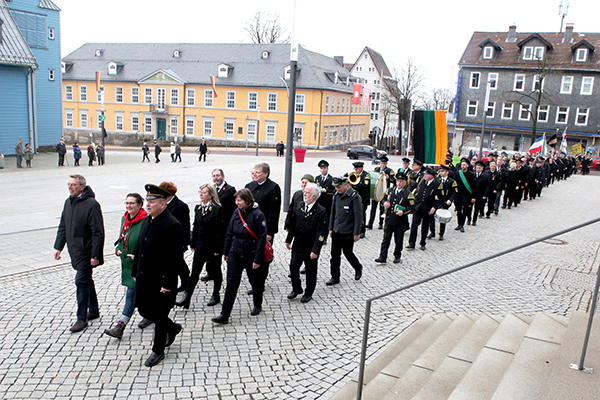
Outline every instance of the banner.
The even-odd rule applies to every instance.
[[[370,99],[371,87],[365,86],[363,90],[362,105],[364,105],[368,106],[370,103]]]
[[[418,110],[414,112],[414,158],[421,161],[426,164],[445,164],[448,140],[447,126],[445,112],[446,111]]]
[[[362,85],[360,84],[354,84],[353,87],[353,93],[352,104],[355,105],[359,105],[360,103],[360,98],[362,87]]]
[[[211,74],[211,79],[212,87],[214,98],[217,98],[218,96],[216,90],[216,81],[214,76],[212,75]]]
[[[100,81],[101,73],[100,71],[96,71],[96,91],[99,92],[100,90]]]

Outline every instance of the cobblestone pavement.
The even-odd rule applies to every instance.
[[[124,303],[124,290],[120,283],[120,265],[112,253],[112,243],[116,237],[125,195],[132,191],[142,192],[144,183],[171,180],[180,185],[179,196],[192,205],[197,199],[197,185],[210,181],[210,171],[217,166],[225,169],[227,181],[240,189],[249,179],[249,170],[258,161],[253,152],[215,150],[206,163],[198,163],[194,155],[184,153],[184,163],[170,164],[167,153],[161,164],[139,164],[139,151],[108,148],[106,166],[56,168],[56,154],[36,156],[32,170],[10,168],[0,171],[5,192],[0,211],[0,398],[104,399],[327,399],[357,372],[365,299],[409,283],[596,217],[600,204],[598,177],[576,175],[545,190],[542,197],[469,227],[464,234],[454,231],[453,220],[448,226],[445,241],[430,240],[426,251],[405,251],[401,264],[375,264],[383,231],[367,231],[367,238],[358,242],[355,249],[365,268],[362,280],[355,282],[351,267],[343,260],[341,284],[328,288],[324,283],[329,277],[329,245],[323,250],[314,300],[306,304],[285,298],[291,287],[286,272],[290,256],[284,245],[284,234],[276,235],[275,258],[267,284],[262,315],[250,318],[251,298],[243,293],[249,286],[245,277],[228,325],[218,327],[209,321],[221,310],[206,306],[213,284],[199,283],[191,308],[170,313],[185,329],[168,351],[165,361],[150,370],[142,365],[151,350],[152,328],[141,330],[136,326],[140,319],[136,312],[121,342],[101,334],[118,318]],[[574,310],[585,310],[589,304],[599,261],[600,232],[596,224],[542,243],[374,303],[368,358],[378,355],[392,340],[425,312],[489,313],[493,314],[551,312],[567,315]],[[83,173],[104,209],[106,233],[106,264],[94,270],[102,317],[80,334],[69,333],[76,309],[74,275],[65,250],[62,261],[52,260],[52,246],[62,205],[68,194],[66,184],[69,173]],[[317,173],[316,161],[326,157],[331,163],[331,173],[339,175],[350,170],[350,163],[343,153],[309,151],[305,164],[295,164],[293,190],[298,189],[301,176],[307,172]],[[273,179],[283,187],[284,159],[262,150],[258,160],[271,163]],[[397,169],[400,160],[393,157],[390,165]]]

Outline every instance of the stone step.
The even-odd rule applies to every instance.
[[[481,351],[472,362],[471,366],[447,398],[451,400],[486,400],[490,399],[502,377],[512,361],[515,352],[518,348],[530,326],[529,322],[533,319],[518,315],[508,314],[500,323],[492,334]]]
[[[554,360],[560,350],[561,342],[567,330],[564,319],[545,314],[537,314],[531,324],[511,363],[491,398],[493,400],[543,400],[547,383],[545,378],[552,371]]]

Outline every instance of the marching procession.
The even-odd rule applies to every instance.
[[[487,159],[465,157],[454,167],[450,150],[443,165],[427,165],[417,159],[402,158],[402,166],[394,171],[385,155],[371,173],[366,171],[363,161],[352,162],[353,171],[342,176],[331,176],[327,160],[318,161],[319,172],[315,177],[308,172],[301,177],[301,190],[293,193],[283,228],[285,245],[290,252],[289,273],[291,290],[287,299],[310,303],[316,287],[318,268],[323,247],[330,243],[329,278],[325,283],[330,286],[339,284],[343,275],[341,259],[342,253],[354,271],[354,280],[361,280],[364,262],[354,251],[354,245],[376,227],[384,231],[376,263],[386,263],[393,236],[394,242],[392,262],[401,263],[403,249],[427,251],[427,241],[445,239],[446,225],[456,218],[456,234],[465,233],[465,226],[476,227],[479,218],[491,219],[502,209],[517,207],[524,201],[537,199],[544,188],[577,172],[575,160],[562,153],[547,157],[515,154],[510,160],[507,154],[491,153]],[[213,291],[205,303],[209,307],[220,305],[220,313],[211,319],[214,324],[227,324],[236,300],[244,269],[251,285],[252,307],[249,315],[256,316],[262,312],[263,295],[272,259],[281,255],[273,254],[273,238],[278,234],[282,200],[280,186],[270,179],[270,165],[260,162],[251,170],[251,180],[241,191],[228,184],[223,169],[215,168],[212,172],[212,183],[199,185],[199,201],[193,210],[191,220],[188,205],[176,197],[177,187],[172,181],[146,185],[146,211],[143,197],[136,192],[125,196],[125,212],[121,220],[121,229],[115,244],[115,254],[121,259],[122,285],[126,287],[125,306],[115,324],[103,333],[120,340],[136,307],[143,318],[138,325],[142,329],[155,324],[153,351],[144,365],[151,367],[163,361],[167,349],[184,327],[168,318],[174,306],[189,310],[198,281],[213,282]],[[92,276],[93,268],[104,263],[102,251],[105,235],[100,207],[82,175],[72,175],[69,180],[70,197],[66,200],[54,248],[56,260],[67,243],[76,276],[78,312],[71,332],[80,332],[88,326],[88,321],[99,318],[99,306]],[[193,253],[191,272],[185,261],[184,254],[189,248]],[[225,277],[221,267],[223,260],[226,265]],[[303,289],[301,274],[306,276]],[[403,243],[408,230],[408,244]],[[179,302],[176,295],[183,291]]]

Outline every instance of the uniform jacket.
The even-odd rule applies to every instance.
[[[235,187],[230,185],[225,182],[222,188],[220,189],[217,188],[217,192],[223,211],[223,216],[226,228],[230,220],[233,213],[237,208],[235,201],[235,195],[236,191]]]
[[[189,208],[187,204],[181,200],[175,195],[172,200],[168,203],[167,207],[172,216],[178,220],[181,225],[183,233],[183,239],[182,237],[183,245],[183,251],[187,250],[187,248],[190,244],[190,212]]]
[[[414,207],[414,200],[410,195],[410,191],[405,187],[399,191],[395,188],[390,189],[385,201],[390,203],[390,208],[386,209],[385,224],[391,226],[404,226],[408,229],[408,216],[412,211]],[[394,211],[397,204],[405,208],[402,216],[398,216]]]
[[[407,175],[408,176],[407,185],[408,189],[412,192],[417,186],[422,179],[424,172],[422,168],[419,172],[415,172],[411,170]]]
[[[439,190],[434,206],[437,209],[448,209],[449,206],[446,201],[454,202],[456,200],[458,183],[453,179],[449,177],[442,183],[442,178],[438,178],[439,182],[438,190]]]
[[[415,190],[411,193],[414,200],[414,212],[420,211],[423,212],[429,212],[435,205],[435,201],[439,194],[439,186],[440,182],[435,177],[429,184],[425,179],[421,179]]]
[[[493,173],[491,170],[487,172],[489,185],[488,194],[490,196],[492,196],[494,190],[498,193],[502,190],[503,184],[502,173],[496,167],[496,169]]]
[[[306,202],[302,201],[295,205],[294,209],[290,210],[289,215],[291,215],[288,234],[286,239],[286,243],[292,243],[292,251],[302,256],[308,256],[311,252],[319,255],[322,246],[328,233],[327,217],[325,208],[317,203],[314,204],[308,213],[304,213]]]
[[[514,191],[517,190],[517,186],[521,187],[520,175],[519,171],[515,170],[508,170],[506,176],[505,182],[505,186],[506,190],[510,191]]]
[[[221,254],[224,244],[224,237],[227,226],[224,221],[224,212],[222,206],[211,201],[208,206],[207,210],[203,213],[201,204],[196,205],[194,209],[194,220],[190,247],[194,249],[196,253],[211,257],[216,253]]]
[[[86,186],[79,197],[69,197],[65,202],[56,238],[54,245],[54,249],[62,251],[66,243],[74,270],[83,270],[91,267],[90,260],[93,258],[99,260],[99,265],[103,265],[103,251],[105,235],[102,212],[99,204],[95,199],[95,195],[90,186]]]
[[[243,210],[237,209],[233,214],[227,230],[223,251],[223,255],[227,256],[231,253],[253,257],[253,263],[260,264],[264,262],[264,249],[266,244],[267,226],[265,217],[256,202]],[[247,226],[254,234],[258,239],[253,237],[243,224],[240,217],[240,212]]]
[[[363,170],[360,175],[358,183],[356,185],[352,185],[352,187],[359,195],[363,204],[367,207],[370,203],[370,191],[371,179],[370,174]]]
[[[465,172],[464,175],[467,182],[471,189],[472,193],[468,191],[468,190],[464,184],[462,179],[460,176],[460,168],[456,174],[457,190],[457,194],[455,202],[458,206],[472,203],[471,202],[471,199],[475,198],[475,190],[476,186],[475,181],[474,174],[470,171]]]
[[[349,234],[356,236],[360,235],[361,226],[363,222],[363,212],[361,199],[357,192],[349,186],[344,194],[336,193],[333,200],[331,215],[329,221],[329,230],[336,233]]]
[[[297,204],[303,203],[304,202],[303,195],[303,190],[297,190],[292,196],[286,217],[284,224],[284,229],[289,231],[289,227],[293,212],[296,208]]]
[[[396,181],[395,177],[395,173],[392,168],[386,167],[383,172],[384,173],[389,177],[386,177],[386,189],[390,188],[395,187],[395,183]],[[375,172],[382,173],[380,165],[374,169]]]
[[[475,185],[474,193],[476,194],[473,196],[477,199],[483,199],[483,196],[487,198],[489,185],[488,178],[487,174],[482,172],[478,178],[477,173],[474,173]]]
[[[333,198],[336,192],[335,188],[333,186],[333,177],[329,174],[324,178],[320,173],[315,179],[315,183],[321,188],[325,189],[325,192],[321,192],[321,194],[317,202],[323,206],[326,209],[328,218],[330,213],[332,204]]]
[[[264,215],[267,225],[267,235],[273,235],[278,232],[278,225],[281,207],[281,190],[278,184],[268,178],[260,185],[254,181],[248,183],[245,187],[251,190],[256,203],[258,203],[260,210]]]

